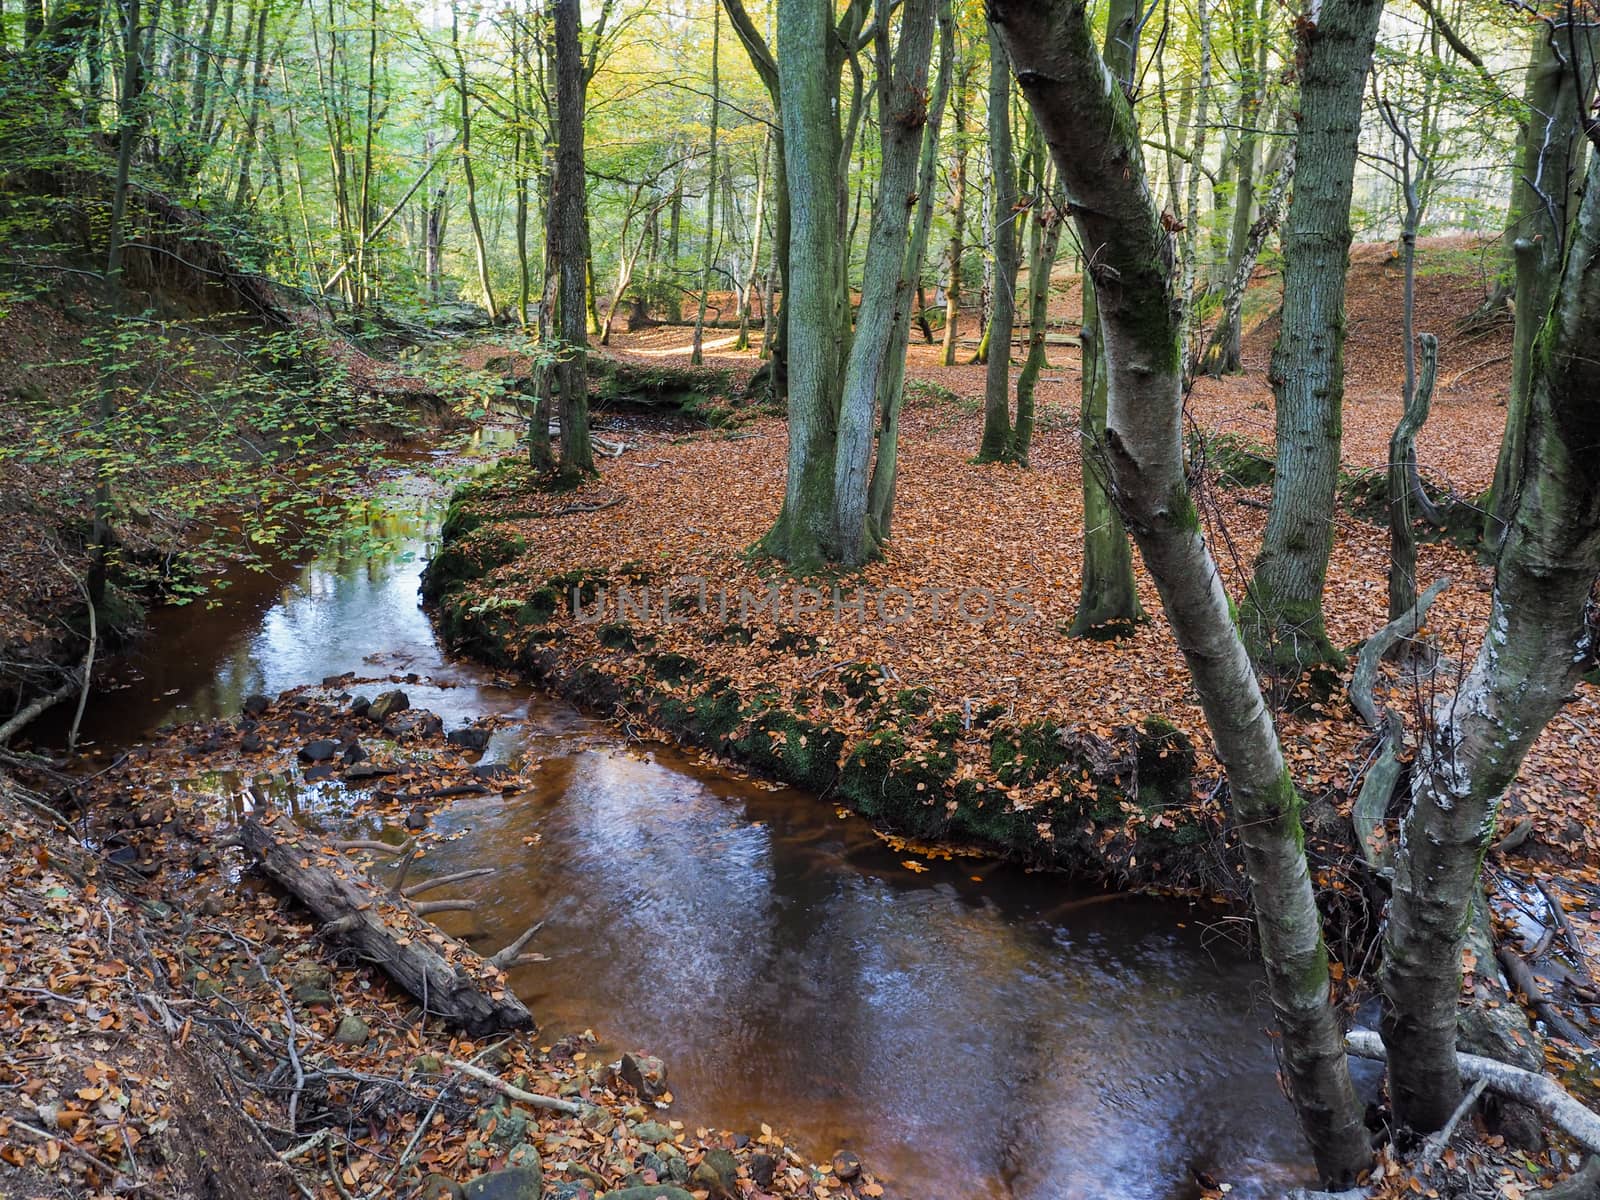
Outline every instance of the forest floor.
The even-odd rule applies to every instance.
[[[1198,844],[1182,827],[1220,828],[1216,767],[1184,666],[1159,618],[1113,643],[1066,637],[1077,604],[1082,519],[1076,348],[1056,345],[1042,383],[1031,469],[974,465],[984,367],[937,365],[937,347],[912,346],[893,537],[881,561],[810,591],[790,584],[748,551],[774,523],[782,499],[786,444],[783,421],[757,414],[723,429],[643,441],[602,462],[600,478],[574,495],[532,504],[517,472],[471,492],[463,559],[438,571],[468,577],[455,600],[456,635],[604,694],[648,685],[667,727],[721,714],[719,692],[778,697],[780,706],[831,732],[847,797],[852,755],[875,777],[886,760],[922,769],[914,805],[930,811],[874,813],[921,832],[984,835],[1000,818],[944,829],[938,816],[986,791],[1014,816],[1037,817],[1021,849],[1048,859],[1063,792],[1084,782],[1035,765],[1029,732],[1073,728],[1112,744],[1175,725],[1196,751],[1194,793],[1095,814],[1100,874],[1158,887],[1163,881],[1134,860],[1166,831],[1179,848]],[[1418,328],[1440,334],[1440,386],[1418,449],[1424,473],[1442,490],[1470,498],[1489,484],[1503,421],[1509,324],[1463,336],[1456,327],[1482,297],[1475,245],[1451,238],[1422,244]],[[1351,274],[1344,462],[1351,477],[1381,469],[1400,405],[1401,340],[1394,314],[1401,282],[1384,246],[1358,246]],[[1552,862],[1600,862],[1600,833],[1589,821],[1600,691],[1586,682],[1541,737],[1501,815],[1506,825],[1532,818],[1532,846]],[[1381,690],[1402,712],[1417,713],[1468,665],[1486,621],[1492,569],[1473,552],[1441,540],[1420,547],[1418,586],[1451,577],[1427,624],[1443,660],[1428,678],[1389,676]],[[1288,704],[1278,716],[1291,765],[1313,808],[1346,812],[1374,742],[1339,687],[1328,698]],[[1340,505],[1325,607],[1334,644],[1353,648],[1386,622],[1387,529],[1349,488]],[[1207,435],[1230,434],[1270,453],[1273,399],[1264,374],[1276,327],[1270,316],[1248,332],[1245,375],[1196,383],[1188,411]],[[1213,474],[1203,492],[1203,514],[1230,591],[1241,594],[1262,533],[1269,487],[1223,486]],[[687,364],[688,331],[676,327],[615,336],[613,354],[642,368]],[[1154,859],[1174,885],[1216,885],[1215,862]],[[706,361],[732,373],[731,394],[758,360],[711,342]],[[549,610],[548,591],[577,583],[584,591],[579,613]],[[695,732],[730,746],[739,734],[701,723]],[[1139,570],[1144,609],[1158,618],[1161,603]],[[1012,755],[997,746],[1006,738],[1025,743]],[[781,603],[759,608],[774,585]],[[1070,294],[1057,319],[1074,319]]]

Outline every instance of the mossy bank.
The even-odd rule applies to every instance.
[[[692,593],[650,612],[612,612],[605,594],[669,577],[673,563],[588,562],[582,539],[559,533],[565,498],[540,493],[521,464],[506,464],[459,489],[444,522],[440,547],[424,576],[423,593],[452,649],[542,682],[582,705],[655,728],[674,739],[727,757],[754,771],[848,807],[890,832],[921,841],[960,844],[1122,888],[1231,895],[1236,885],[1234,846],[1216,803],[1195,793],[1195,749],[1187,732],[1158,717],[1105,725],[1088,717],[1014,720],[1005,705],[941,701],[934,686],[911,686],[888,664],[831,661],[821,638],[801,626],[723,619]],[[792,667],[783,677],[743,676],[711,664],[732,646],[778,655]],[[693,624],[706,656],[685,651],[681,627],[668,645],[660,622],[677,627],[675,616]],[[551,571],[548,538],[558,538],[571,563]],[[545,541],[543,556],[528,553],[530,540]]]

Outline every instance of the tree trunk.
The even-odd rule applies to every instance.
[[[875,43],[877,66],[877,108],[880,136],[880,173],[868,239],[860,307],[843,385],[834,471],[835,538],[839,560],[851,566],[862,562],[876,549],[876,538],[867,521],[869,469],[875,431],[880,422],[884,375],[894,373],[888,361],[897,354],[903,361],[914,290],[911,273],[921,267],[908,262],[909,221],[919,205],[919,161],[928,119],[928,74],[934,26],[934,0],[906,0],[901,11],[899,38],[891,58],[889,6],[880,0]]]
[[[720,3],[713,0],[713,29],[711,75],[711,105],[709,123],[708,175],[704,253],[699,299],[690,360],[691,365],[701,365],[703,361],[702,343],[708,296],[715,263],[716,241],[715,237],[718,172],[718,143],[720,108]]]
[[[833,529],[833,467],[837,397],[846,314],[841,314],[838,184],[840,138],[836,107],[837,85],[827,47],[834,34],[830,19],[831,7],[818,0],[779,0],[777,28],[780,100],[790,228],[783,308],[787,324],[789,446],[785,501],[777,523],[761,543],[802,575],[826,562]]]
[[[891,529],[898,471],[898,438],[909,330],[909,311],[904,302],[914,283],[919,280],[926,254],[933,213],[933,192],[938,162],[938,139],[954,67],[955,28],[950,0],[939,0],[937,17],[940,34],[940,63],[938,76],[927,109],[926,127],[922,132],[916,187],[916,211],[903,262],[901,302],[897,307],[878,398],[879,417],[878,444],[869,491],[869,532],[877,541],[887,540]]]
[[[1342,433],[1344,307],[1354,169],[1360,135],[1363,93],[1384,0],[1320,0],[1298,26],[1302,59],[1297,178],[1284,230],[1284,295],[1280,334],[1270,373],[1276,399],[1276,469],[1270,510],[1251,588],[1241,615],[1256,660],[1281,676],[1294,677],[1310,667],[1343,659],[1326,636],[1322,593],[1332,544]]]
[[[499,315],[493,292],[489,273],[488,254],[479,211],[472,145],[472,111],[466,59],[460,41],[458,5],[453,3],[451,9],[451,43],[457,66],[456,86],[461,134],[461,158],[469,221],[472,234],[478,280],[485,307],[492,323]]]
[[[1593,643],[1584,611],[1600,566],[1600,425],[1593,397],[1600,393],[1600,361],[1593,355],[1593,331],[1600,322],[1600,158],[1595,158],[1554,301],[1534,348],[1523,471],[1500,549],[1488,630],[1470,674],[1455,694],[1441,698],[1434,712],[1434,726],[1418,750],[1411,805],[1402,822],[1382,974],[1386,1008],[1381,1027],[1390,1062],[1390,1089],[1399,1119],[1418,1130],[1431,1131],[1448,1119],[1460,1095],[1456,1042],[1461,940],[1501,801],[1536,738],[1575,687]]]
[[[596,473],[588,424],[587,387],[588,331],[586,293],[588,252],[584,158],[585,83],[580,38],[580,0],[553,0],[555,51],[557,142],[549,237],[556,276],[556,300],[559,340],[556,380],[561,416],[559,474],[570,483]]]
[[[1229,604],[1187,486],[1182,431],[1183,366],[1179,340],[1181,310],[1168,239],[1145,181],[1137,120],[1094,47],[1086,9],[1075,0],[1034,3],[993,0],[989,12],[1017,68],[1019,82],[1047,137],[1069,195],[1082,244],[1093,248],[1108,373],[1108,458],[1124,517],[1139,546],[1186,660],[1224,767],[1249,875],[1269,993],[1281,1029],[1284,1075],[1324,1180],[1344,1187],[1371,1163],[1370,1145],[1345,1058],[1298,814],[1300,804],[1250,660],[1233,622]]]
[[[1291,141],[1285,151],[1278,177],[1262,206],[1260,216],[1250,227],[1223,301],[1221,314],[1206,349],[1201,356],[1197,371],[1214,376],[1241,370],[1240,355],[1242,336],[1242,306],[1257,260],[1266,240],[1279,221],[1295,168],[1295,146]]]
[[[992,307],[986,334],[988,344],[983,431],[976,462],[1008,461],[1014,456],[1013,433],[1010,411],[1010,352],[1015,312],[1015,288],[1018,269],[1016,187],[1010,126],[1011,66],[996,30],[990,29],[991,64],[988,109],[992,194],[990,221],[994,276]]]
[[[964,76],[953,95],[952,112],[954,131],[954,167],[949,209],[951,216],[951,234],[947,250],[946,313],[941,362],[945,366],[955,365],[960,323],[960,309],[966,206],[967,158],[967,81]]]
[[[1047,187],[1046,155],[1036,122],[1031,122],[1030,143],[1037,142],[1037,154],[1030,145],[1030,155],[1036,161],[1035,192],[1031,205],[1029,228],[1029,331],[1028,350],[1016,384],[1016,419],[1013,434],[1013,456],[1020,465],[1028,466],[1035,420],[1035,392],[1038,379],[1047,362],[1048,309],[1051,279],[1065,215],[1065,196],[1059,187]]]
[[[1528,119],[1522,138],[1522,160],[1513,185],[1509,235],[1514,269],[1514,323],[1511,382],[1504,435],[1487,508],[1485,539],[1491,547],[1498,544],[1521,485],[1535,343],[1549,310],[1561,269],[1571,215],[1577,204],[1576,188],[1582,177],[1586,143],[1581,122],[1586,114],[1578,88],[1589,89],[1593,80],[1596,36],[1587,18],[1580,15],[1578,27],[1560,19],[1535,23],[1536,38],[1526,78],[1525,97]]]

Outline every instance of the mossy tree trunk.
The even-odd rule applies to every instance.
[[[997,33],[990,28],[990,83],[988,97],[988,129],[991,175],[990,234],[994,272],[990,316],[984,340],[987,344],[984,415],[981,443],[975,460],[979,462],[1010,461],[1014,455],[1010,400],[1010,348],[1015,316],[1015,289],[1018,270],[1017,225],[1017,193],[1010,123],[1011,67]]]
[[[1596,35],[1588,17],[1568,9],[1562,19],[1538,22],[1525,85],[1526,124],[1521,138],[1522,160],[1514,179],[1509,230],[1514,276],[1514,322],[1511,381],[1505,431],[1487,506],[1485,541],[1497,546],[1521,485],[1535,342],[1548,313],[1563,261],[1571,216],[1577,205],[1586,147],[1582,123],[1586,113],[1578,87],[1589,90],[1593,79]]]
[[[777,23],[777,72],[790,219],[785,308],[788,357],[788,470],[783,510],[760,546],[802,574],[819,568],[833,556],[833,472],[843,333],[839,196],[840,130],[837,112],[839,62],[830,48],[837,45],[828,7],[819,0],[779,0]]]
[[[878,440],[868,498],[870,532],[879,542],[888,538],[891,529],[898,473],[898,434],[904,387],[906,349],[909,340],[910,308],[904,301],[896,307],[895,324],[880,387]],[[937,172],[939,134],[955,67],[955,24],[950,0],[939,0],[937,18],[940,35],[940,67],[929,103],[918,168],[916,210],[906,248],[902,277],[904,298],[917,285],[926,255],[933,215],[933,198]]]
[[[1132,547],[1120,517],[1107,492],[1105,437],[1108,389],[1097,299],[1093,277],[1086,266],[1081,277],[1083,303],[1081,368],[1080,437],[1084,532],[1079,601],[1071,631],[1071,636],[1105,637],[1119,634],[1148,619],[1139,598],[1134,572]],[[1132,74],[1137,56],[1140,7],[1137,0],[1113,0],[1108,7],[1103,59],[1126,95],[1132,86]]]
[[[921,153],[928,124],[928,75],[934,28],[934,0],[906,0],[899,15],[899,38],[891,53],[889,8],[880,2],[874,42],[877,65],[876,96],[880,143],[880,173],[868,237],[860,305],[843,384],[834,470],[835,548],[840,561],[852,565],[861,563],[876,550],[877,532],[868,524],[869,476],[875,434],[886,415],[894,416],[890,442],[897,431],[898,395],[916,282],[926,241],[925,223],[919,247],[910,245],[911,215],[920,212]],[[892,473],[894,446],[879,445],[879,455],[889,454]],[[926,165],[931,184],[931,154]],[[894,395],[884,394],[892,380]]]
[[[1414,768],[1411,803],[1402,820],[1382,972],[1386,1008],[1381,1027],[1389,1058],[1390,1088],[1398,1118],[1419,1131],[1437,1130],[1448,1120],[1461,1095],[1456,1053],[1461,947],[1501,800],[1539,734],[1571,693],[1594,644],[1585,609],[1600,565],[1600,412],[1600,362],[1593,353],[1594,330],[1600,323],[1600,159],[1590,163],[1586,191],[1550,311],[1534,344],[1522,478],[1499,551],[1488,629],[1470,673],[1457,691],[1440,699]]]
[[[559,474],[570,483],[595,473],[589,430],[587,398],[588,327],[586,294],[588,257],[584,157],[584,71],[580,40],[579,0],[553,0],[554,22],[557,129],[556,162],[549,217],[549,241],[556,274],[559,346],[555,375],[561,414]]]
[[[1249,876],[1269,993],[1282,1034],[1284,1075],[1323,1179],[1344,1187],[1371,1163],[1371,1150],[1344,1051],[1299,820],[1299,802],[1248,654],[1231,618],[1229,603],[1187,487],[1182,430],[1181,308],[1167,236],[1146,182],[1138,126],[1128,102],[1094,47],[1086,5],[1080,0],[993,0],[989,11],[1064,178],[1082,244],[1094,248],[1108,380],[1107,444],[1110,469],[1125,520],[1161,593],[1168,619],[1184,654],[1227,776]]]
[[[1285,261],[1281,329],[1269,376],[1276,396],[1275,479],[1267,523],[1242,617],[1255,659],[1277,674],[1292,677],[1314,666],[1342,661],[1326,634],[1322,597],[1332,545],[1342,434],[1344,311],[1354,170],[1361,128],[1363,94],[1384,0],[1320,0],[1297,24],[1301,70],[1297,177],[1282,237]]]

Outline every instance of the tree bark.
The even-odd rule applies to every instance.
[[[715,262],[716,240],[715,234],[718,173],[718,144],[720,109],[720,52],[721,8],[717,0],[713,0],[713,24],[711,78],[711,100],[709,124],[708,174],[704,254],[697,314],[693,335],[690,363],[697,366],[703,363],[703,333],[708,298]]]
[[[1331,548],[1342,435],[1344,312],[1354,168],[1360,136],[1363,93],[1384,0],[1319,0],[1299,23],[1301,79],[1297,177],[1283,235],[1285,266],[1281,330],[1270,373],[1276,400],[1275,483],[1262,545],[1242,618],[1255,658],[1278,675],[1292,677],[1318,664],[1339,662],[1342,657],[1328,639],[1323,612],[1323,591]]]
[[[1582,122],[1586,114],[1578,88],[1592,89],[1596,35],[1588,17],[1579,14],[1575,25],[1563,20],[1539,21],[1524,90],[1528,119],[1521,138],[1522,159],[1513,186],[1509,235],[1514,271],[1514,323],[1511,380],[1505,430],[1487,507],[1485,538],[1490,547],[1498,545],[1522,479],[1535,342],[1548,314],[1563,261],[1570,219],[1578,201],[1575,189],[1582,178],[1586,144]]]
[[[1382,975],[1386,1006],[1381,1029],[1389,1051],[1391,1090],[1400,1119],[1427,1132],[1445,1121],[1459,1096],[1456,1032],[1461,940],[1501,801],[1534,741],[1574,688],[1592,647],[1585,609],[1600,563],[1600,422],[1593,400],[1600,391],[1600,363],[1592,353],[1593,331],[1600,319],[1600,159],[1594,159],[1554,303],[1534,349],[1523,473],[1499,552],[1488,630],[1470,673],[1455,694],[1442,698],[1434,711],[1434,727],[1419,749],[1410,807],[1403,819]]]
[[[991,64],[988,110],[992,194],[990,222],[994,277],[990,317],[986,333],[988,348],[982,440],[975,460],[979,462],[1009,461],[1013,456],[1013,432],[1010,411],[1010,352],[1015,313],[1015,288],[1018,269],[1016,187],[1010,124],[1011,66],[996,30],[990,29]]]
[[[587,396],[588,321],[586,296],[588,251],[584,154],[585,73],[581,49],[579,0],[553,0],[554,20],[557,126],[556,166],[550,208],[550,241],[556,276],[559,346],[555,375],[561,414],[559,473],[571,483],[596,473],[589,431]]]
[[[1125,97],[1095,50],[1083,0],[1034,3],[993,0],[990,16],[1016,66],[1019,82],[1044,131],[1067,189],[1079,235],[1096,275],[1108,373],[1108,457],[1123,516],[1160,591],[1177,643],[1182,648],[1226,773],[1252,891],[1269,993],[1282,1033],[1284,1074],[1323,1179],[1345,1186],[1371,1162],[1370,1146],[1345,1058],[1298,815],[1300,804],[1250,660],[1231,618],[1227,596],[1204,538],[1185,474],[1182,428],[1183,367],[1179,337],[1181,313],[1171,248],[1146,182],[1137,123]]]

